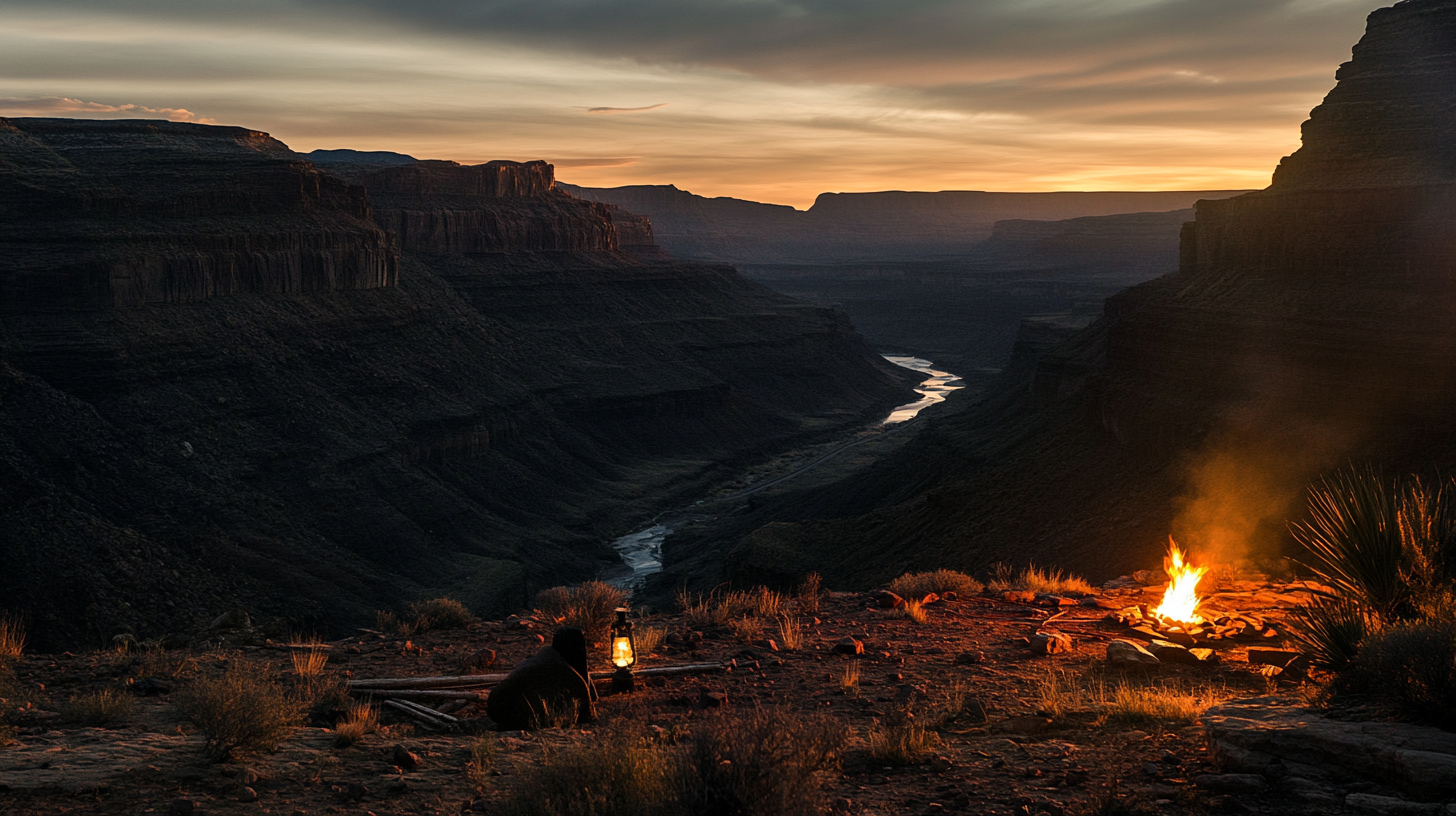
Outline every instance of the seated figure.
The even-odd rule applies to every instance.
[[[571,719],[572,711],[577,724],[593,722],[596,693],[589,680],[586,658],[586,641],[581,629],[567,627],[556,631],[551,644],[517,666],[501,683],[491,690],[486,703],[487,713],[501,731],[522,730],[560,724]]]

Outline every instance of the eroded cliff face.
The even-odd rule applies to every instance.
[[[773,449],[839,432],[906,400],[907,389],[838,313],[789,301],[717,265],[681,263],[650,247],[624,249],[622,222],[645,239],[647,225],[552,190],[549,165],[498,163],[471,168],[437,162],[361,178],[348,170],[324,175],[263,133],[180,124],[13,120],[6,132],[0,199],[29,229],[7,224],[0,236],[5,297],[0,326],[0,606],[24,613],[38,645],[102,644],[120,629],[146,636],[182,631],[232,605],[303,628],[355,625],[416,598],[449,593],[486,614],[517,606],[542,587],[589,577],[611,557],[610,537]],[[356,277],[270,278],[257,271],[270,264],[306,270],[330,260]],[[124,270],[153,269],[148,287],[123,286]],[[206,285],[177,286],[184,262]]]
[[[684,554],[679,569],[721,576],[786,574],[834,551],[841,582],[884,580],[900,569],[945,566],[978,571],[997,561],[1056,565],[1099,579],[1157,565],[1169,532],[1213,560],[1277,556],[1287,539],[1285,520],[1301,512],[1304,486],[1322,472],[1352,461],[1374,460],[1394,470],[1449,469],[1456,460],[1456,107],[1456,1],[1411,0],[1377,12],[1334,89],[1306,123],[1304,147],[1283,162],[1270,189],[1222,201],[1202,201],[1183,232],[1180,270],[1110,298],[1102,320],[1051,349],[1028,336],[999,390],[983,404],[936,422],[896,463],[835,490],[799,497],[739,523],[737,554],[713,565]]]

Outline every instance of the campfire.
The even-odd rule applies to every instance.
[[[1261,618],[1235,612],[1219,612],[1202,609],[1206,597],[1199,595],[1199,584],[1211,568],[1206,565],[1195,566],[1188,554],[1170,536],[1168,553],[1163,564],[1168,580],[1160,605],[1152,609],[1148,604],[1138,604],[1121,609],[1109,616],[1149,640],[1163,640],[1187,647],[1198,646],[1216,648],[1222,645],[1234,645],[1232,641],[1259,641],[1278,636]]]

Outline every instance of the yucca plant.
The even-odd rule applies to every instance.
[[[1287,621],[1287,632],[1314,667],[1338,672],[1348,667],[1354,659],[1367,635],[1378,628],[1378,620],[1357,600],[1335,596],[1328,596],[1292,610]]]
[[[1323,479],[1319,486],[1310,489],[1309,520],[1293,523],[1290,528],[1294,536],[1310,553],[1309,567],[1343,599],[1365,605],[1377,616],[1386,619],[1408,605],[1411,590],[1402,578],[1405,550],[1401,529],[1401,503],[1397,491],[1373,466],[1340,471]]]

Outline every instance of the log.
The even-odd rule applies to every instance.
[[[489,686],[500,682],[507,677],[507,672],[494,674],[412,678],[357,679],[348,681],[350,688],[361,693],[379,693],[391,689],[421,691],[435,689],[443,690],[452,689],[459,690]],[[700,663],[653,667],[634,670],[633,675],[637,677],[670,676],[700,674],[722,669],[724,664],[717,662]],[[613,675],[613,671],[590,672],[590,678],[594,680],[608,679]]]
[[[396,700],[384,700],[383,704],[399,711],[412,719],[433,729],[440,730],[444,730],[445,724],[435,720],[426,715],[408,708]]]
[[[483,695],[477,691],[457,690],[419,689],[356,689],[351,689],[352,693],[367,695],[381,698],[414,699],[430,701],[435,700],[451,700],[480,701],[484,699]]]
[[[426,716],[434,718],[444,723],[455,724],[459,723],[459,719],[443,713],[435,709],[413,702],[406,700],[398,700],[397,702]]]

